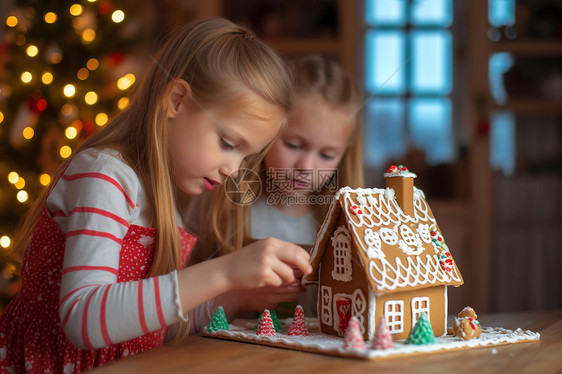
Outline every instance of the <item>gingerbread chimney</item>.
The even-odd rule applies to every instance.
[[[410,216],[414,216],[414,197],[413,190],[415,174],[410,172],[404,165],[391,165],[384,175],[386,182],[386,188],[392,188],[395,192],[395,196],[398,204],[405,214]]]

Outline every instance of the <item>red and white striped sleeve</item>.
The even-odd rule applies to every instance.
[[[149,218],[143,216],[144,194],[138,176],[114,151],[86,150],[74,158],[47,198],[47,207],[55,216],[55,221],[66,234],[66,244],[62,276],[59,312],[61,323],[67,336],[73,344],[82,349],[99,348],[129,340],[188,318],[181,310],[176,272],[137,281],[117,283],[120,252],[123,240],[131,223],[148,227]]]

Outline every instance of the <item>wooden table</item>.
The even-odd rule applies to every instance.
[[[100,373],[204,373],[208,374],[221,373],[355,373],[445,373],[455,374],[464,373],[480,374],[485,373],[562,373],[562,310],[541,312],[494,314],[479,317],[482,326],[529,329],[541,334],[540,342],[523,343],[414,357],[381,361],[370,361],[333,357],[323,355],[197,336],[191,337],[187,342],[176,345],[167,344],[154,350],[121,360],[95,370]]]

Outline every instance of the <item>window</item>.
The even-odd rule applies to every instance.
[[[429,320],[430,304],[429,297],[415,297],[411,299],[412,321],[412,326],[414,326],[417,321],[422,313],[425,313]]]
[[[367,27],[365,39],[365,85],[368,97],[365,114],[365,161],[367,165],[382,168],[389,159],[404,157],[412,147],[424,151],[427,164],[432,165],[454,161],[456,157],[452,120],[453,116],[452,93],[453,85],[452,46],[453,0],[365,0],[365,20]]]
[[[404,320],[403,316],[404,310],[404,302],[401,300],[393,300],[385,302],[384,308],[384,312],[388,329],[391,334],[400,333],[404,331]]]
[[[333,279],[346,282],[351,282],[352,274],[350,238],[348,230],[344,226],[340,226],[334,233],[332,240],[334,263],[332,274]]]
[[[500,171],[505,175],[512,175],[515,170],[515,117],[511,111],[500,111],[496,110],[491,113],[490,120],[491,129],[490,148],[490,162],[493,169]],[[514,30],[515,18],[515,0],[488,0],[488,20],[491,27],[488,29],[488,37],[494,42],[499,41],[502,37],[499,28],[504,28],[504,33],[506,38],[511,39],[510,31]],[[490,55],[489,60],[489,78],[492,97],[497,104],[506,104],[508,97],[503,80],[503,76],[514,64],[514,58],[510,53],[502,52],[498,52]]]

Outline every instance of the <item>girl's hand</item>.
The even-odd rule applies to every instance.
[[[226,267],[227,271],[226,276],[234,290],[268,287],[276,287],[292,285],[298,283],[303,274],[309,274],[312,270],[310,263],[310,255],[301,247],[292,243],[272,238],[257,241],[239,250],[222,257],[223,261],[228,261],[230,266]]]
[[[178,272],[178,284],[180,292],[180,302],[184,313],[198,306],[207,300],[227,292],[269,287],[280,287],[274,295],[269,295],[266,303],[273,302],[274,299],[282,299],[293,292],[295,287],[299,284],[302,274],[309,274],[312,270],[310,263],[310,255],[301,247],[291,243],[272,238],[257,241],[232,253],[185,268]],[[240,300],[236,303],[245,308]]]
[[[299,285],[289,285],[278,287],[266,287],[243,290],[234,291],[223,294],[216,297],[214,303],[214,308],[222,306],[226,314],[229,319],[235,318],[242,313],[251,312],[263,312],[264,309],[274,309],[279,303],[286,302],[293,302],[297,301],[299,294],[305,291],[303,286]]]

